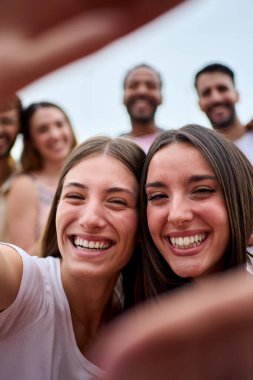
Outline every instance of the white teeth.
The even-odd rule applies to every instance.
[[[189,236],[183,237],[170,237],[170,241],[171,243],[174,247],[182,249],[191,248],[198,246],[206,238],[207,234],[198,234]]]
[[[83,238],[76,237],[74,240],[74,245],[78,247],[89,249],[102,249],[100,250],[107,249],[110,245],[110,243],[101,241],[90,241],[82,239]]]
[[[88,248],[89,247],[90,248],[94,248],[95,247],[95,243],[96,242],[93,241],[89,242]]]
[[[184,237],[183,242],[184,245],[189,245],[190,241],[190,238],[188,237]]]
[[[190,238],[190,242],[191,244],[194,243],[195,239],[194,240],[194,236],[191,236]]]

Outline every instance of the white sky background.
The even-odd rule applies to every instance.
[[[64,108],[71,120],[78,138],[79,142],[92,135],[103,134],[115,136],[130,129],[128,115],[122,103],[122,82],[125,72],[134,65],[141,63],[148,63],[161,72],[164,83],[163,91],[164,99],[163,105],[158,109],[156,119],[158,125],[164,128],[177,128],[187,123],[195,123],[210,126],[208,121],[198,108],[197,98],[193,84],[193,78],[196,71],[205,65],[215,61],[227,64],[235,71],[237,87],[241,95],[241,99],[237,109],[241,121],[246,122],[253,117],[253,30],[252,26],[253,6],[253,0],[189,0],[163,16],[135,32],[113,43],[96,53],[52,73],[35,82],[19,92],[25,106],[32,102],[44,100],[55,102]],[[21,143],[19,141],[15,148],[14,155],[18,155]]]

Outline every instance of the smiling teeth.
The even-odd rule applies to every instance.
[[[189,236],[183,237],[171,237],[170,240],[171,243],[174,247],[182,249],[193,248],[200,245],[200,243],[206,239],[207,234],[198,234],[196,235]]]
[[[89,249],[99,249],[103,250],[108,248],[111,245],[107,242],[108,243],[101,241],[90,241],[79,238],[75,238],[74,241],[74,245],[78,247]]]

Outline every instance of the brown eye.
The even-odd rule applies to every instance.
[[[128,204],[127,201],[121,198],[114,198],[110,200],[110,203],[114,203],[113,204],[126,206]]]
[[[165,199],[169,198],[168,197],[167,195],[160,193],[159,194],[155,194],[147,195],[148,202],[149,201],[157,201]]]

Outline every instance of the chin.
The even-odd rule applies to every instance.
[[[173,270],[177,275],[178,276],[182,278],[190,278],[195,279],[193,278],[201,277],[203,275],[203,271],[198,268],[180,268]]]

